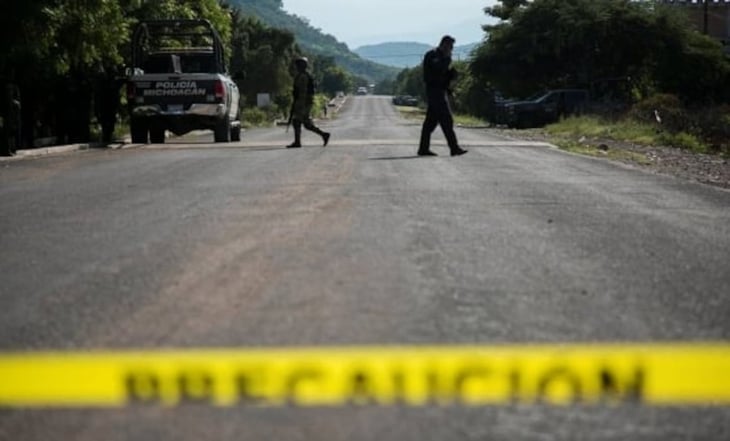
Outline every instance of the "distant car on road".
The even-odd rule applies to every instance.
[[[367,95],[368,93],[368,88],[363,86],[362,86],[358,88],[356,93],[358,94],[356,95]]]
[[[419,102],[418,98],[408,95],[399,95],[393,97],[392,101],[394,105],[405,106],[411,106],[415,107],[418,106]]]
[[[505,102],[502,106],[503,116],[508,127],[523,128],[540,126],[557,121],[564,116],[582,113],[589,101],[588,91],[583,89],[559,89],[545,92],[522,101],[513,101]]]

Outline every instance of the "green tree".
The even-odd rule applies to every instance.
[[[513,16],[524,8],[529,2],[528,0],[502,0],[501,2],[491,7],[484,8],[485,13],[505,21],[510,20]]]
[[[396,83],[395,79],[386,79],[376,84],[375,88],[374,93],[380,95],[394,95],[396,92]]]
[[[0,153],[8,154],[9,137],[14,137],[18,130],[15,122],[22,118],[23,138],[15,141],[15,148],[26,146],[32,143],[33,130],[28,130],[28,124],[33,124],[33,118],[28,116],[34,113],[31,102],[40,99],[40,94],[47,91],[48,87],[40,86],[41,91],[31,88],[34,80],[45,86],[50,83],[50,71],[45,62],[50,53],[50,48],[53,42],[48,30],[48,17],[44,10],[53,4],[51,0],[44,1],[7,2],[3,3],[3,12],[0,16],[0,100],[0,117],[4,118],[0,131]],[[12,101],[19,97],[23,112],[19,115]]]
[[[208,19],[220,35],[226,48],[230,48],[232,29],[232,12],[230,8],[224,5],[218,0],[124,0],[125,15],[132,25],[142,20],[167,19]],[[225,55],[229,60],[230,53]]]
[[[730,103],[730,59],[724,54],[722,46],[719,42],[693,29],[679,9],[664,6],[657,8],[654,24],[655,38],[658,48],[654,53],[652,67],[653,83],[658,91],[676,94],[691,103],[701,103],[722,101]]]
[[[635,95],[642,96],[655,90],[680,94],[685,100],[702,100],[722,89],[722,79],[727,78],[727,60],[723,58],[719,47],[690,28],[688,22],[679,18],[677,9],[662,8],[652,2],[636,2],[625,0],[535,0],[531,2],[505,1],[486,11],[506,20],[488,28],[489,37],[476,51],[470,70],[475,79],[483,84],[493,84],[509,95],[525,96],[541,89],[560,87],[583,87],[596,89],[600,86],[610,85],[610,92],[617,94],[625,92],[628,84]],[[687,67],[692,78],[682,72]]]
[[[49,56],[51,47],[53,43],[52,34],[48,33],[49,19],[46,9],[54,4],[52,0],[43,1],[8,2],[4,4],[3,14],[0,14],[0,74],[4,82],[18,81],[33,72],[33,67],[45,69],[43,61]]]
[[[331,66],[323,74],[319,87],[320,91],[327,94],[332,97],[339,91],[343,91],[343,92],[351,90],[353,86],[353,81],[352,76],[341,67],[337,66]]]
[[[396,82],[395,93],[398,95],[410,95],[416,97],[425,98],[425,92],[423,80],[423,70],[422,66],[415,66],[417,67],[403,69],[396,77]]]
[[[64,74],[70,71],[82,73],[91,72],[100,66],[121,64],[123,60],[118,49],[129,41],[128,23],[118,2],[109,0],[79,0],[59,3],[44,10],[48,18],[49,36],[52,41],[50,49],[53,56],[52,66],[57,73]]]
[[[257,93],[270,93],[279,110],[283,111],[289,106],[292,81],[290,70],[295,54],[299,52],[293,35],[289,32],[268,27],[255,18],[248,17],[234,11],[233,15],[231,72],[235,76],[243,97],[242,104],[248,106],[255,105]]]
[[[94,73],[121,62],[120,47],[126,44],[128,36],[127,25],[119,2],[108,0],[78,0],[65,2],[54,1],[12,2],[12,14],[4,14],[2,26],[3,32],[0,66],[4,84],[11,83],[19,86],[23,112],[23,136],[25,146],[31,146],[36,135],[58,134],[64,140],[67,131],[69,140],[76,141],[88,141],[89,134],[88,123],[90,116],[92,77]]]

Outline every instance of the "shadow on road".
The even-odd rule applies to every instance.
[[[193,143],[189,143],[176,143],[154,144],[150,144],[143,146],[144,149],[151,150],[230,150],[253,151],[286,150],[286,146],[274,145],[252,145],[230,144]]]
[[[407,156],[383,157],[379,157],[367,158],[370,160],[398,160],[413,159],[417,159],[422,157],[415,155],[410,155],[412,156]]]

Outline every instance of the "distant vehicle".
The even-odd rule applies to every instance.
[[[358,94],[356,95],[367,95],[368,93],[368,88],[363,86],[362,86],[358,88],[356,93]]]
[[[418,98],[408,95],[399,95],[393,97],[392,101],[394,105],[405,106],[411,106],[415,107],[418,106],[419,102]]]
[[[137,25],[132,38],[132,67],[129,74],[127,93],[130,116],[130,130],[133,143],[164,143],[166,129],[178,135],[197,129],[210,129],[214,131],[215,142],[240,141],[241,125],[239,118],[239,105],[240,95],[237,85],[226,73],[222,40],[208,20],[196,20],[176,19],[143,21]]]
[[[551,90],[532,97],[524,101],[510,101],[502,104],[502,110],[505,123],[510,127],[520,128],[535,127],[554,122],[565,116],[582,113],[588,103],[589,98],[588,91],[583,89],[561,89],[557,90]]]

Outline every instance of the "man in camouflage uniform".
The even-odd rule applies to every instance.
[[[301,57],[295,60],[295,64],[297,71],[294,81],[293,94],[293,102],[290,116],[290,120],[293,126],[295,138],[293,143],[287,146],[287,148],[297,148],[301,147],[301,131],[302,125],[307,129],[320,135],[323,141],[323,147],[328,144],[331,134],[323,131],[314,125],[311,118],[311,112],[313,104],[314,94],[314,83],[312,78],[307,69],[308,65],[308,61],[306,57]]]
[[[456,77],[456,70],[450,67],[453,48],[455,39],[448,35],[443,37],[438,47],[427,52],[424,57],[423,64],[423,72],[427,98],[427,112],[422,128],[420,143],[418,152],[418,156],[438,156],[429,149],[431,135],[436,126],[440,125],[445,136],[452,156],[462,155],[468,151],[460,148],[453,127],[454,123],[447,95],[451,95],[450,84]]]

